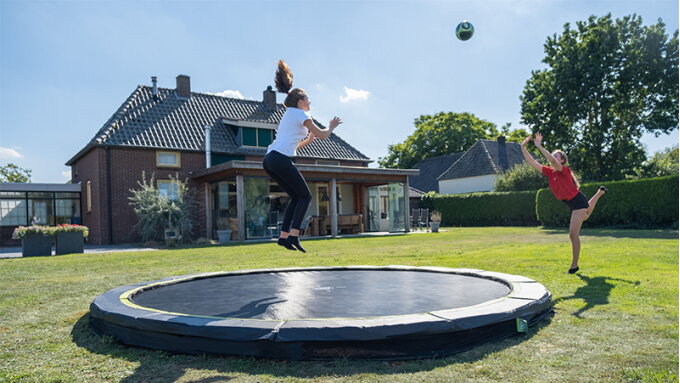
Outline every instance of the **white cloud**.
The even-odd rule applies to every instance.
[[[23,158],[23,155],[22,155],[14,149],[10,148],[2,147],[0,147],[0,159],[14,159]]]
[[[217,93],[211,93],[211,94],[219,96],[232,98],[241,99],[245,99],[245,97],[237,90],[224,90],[224,91]]]
[[[345,103],[355,100],[367,100],[370,92],[366,90],[357,90],[349,88],[344,86],[345,95],[340,97],[340,102]]]
[[[71,171],[69,170],[64,170],[66,171],[62,171],[61,174],[63,177],[70,180],[71,178]]]

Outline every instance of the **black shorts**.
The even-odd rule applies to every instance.
[[[575,197],[570,200],[563,200],[564,203],[567,204],[572,211],[580,209],[586,209],[590,206],[589,205],[587,198],[584,193],[583,194],[580,190],[579,192]]]

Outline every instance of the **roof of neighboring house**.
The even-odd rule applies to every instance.
[[[521,149],[520,144],[511,142],[500,143],[494,140],[479,140],[443,173],[438,178],[438,180],[443,180],[501,173],[524,161]]]
[[[275,110],[269,109],[260,101],[229,98],[216,95],[192,92],[189,98],[178,97],[174,89],[158,88],[158,98],[154,99],[151,87],[139,85],[95,135],[86,146],[65,164],[70,165],[95,146],[109,146],[198,151],[204,151],[205,135],[204,126],[211,125],[211,151],[233,155],[265,155],[266,148],[239,146],[235,140],[234,130],[228,125],[241,125],[244,121],[252,126],[276,127],[285,111],[283,104],[277,104]],[[336,135],[332,134],[328,139],[315,141],[298,151],[299,157],[325,158],[339,160],[352,160],[370,163],[370,159]]]
[[[425,193],[431,191],[439,192],[438,177],[444,173],[447,169],[461,157],[465,153],[461,152],[425,159],[415,164],[411,169],[419,169],[421,174],[409,177],[409,186],[421,192]]]

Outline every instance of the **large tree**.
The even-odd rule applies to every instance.
[[[422,115],[415,119],[414,123],[416,128],[414,133],[409,136],[403,143],[388,145],[388,156],[379,158],[378,162],[381,167],[390,168],[410,168],[421,160],[447,154],[465,151],[479,139],[495,138],[498,132],[495,124],[480,119],[470,113],[441,112],[434,115]]]
[[[28,183],[31,179],[31,175],[32,171],[29,169],[21,168],[14,164],[10,163],[4,166],[0,166],[0,182],[24,183]]]
[[[640,139],[644,132],[650,132],[659,135],[678,128],[678,31],[669,39],[662,21],[650,26],[644,26],[641,17],[633,15],[613,20],[610,14],[600,18],[592,16],[586,21],[577,22],[573,30],[567,22],[562,34],[550,36],[544,46],[546,57],[542,60],[549,68],[534,71],[525,86],[521,99],[522,122],[528,125],[532,131],[543,133],[548,148],[566,150],[573,167],[578,170],[584,180],[616,180],[632,174],[647,159]]]

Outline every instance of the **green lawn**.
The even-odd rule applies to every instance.
[[[130,253],[86,254],[34,258],[0,259],[0,382],[284,382],[583,382],[678,382],[678,231],[583,230],[581,270],[578,275],[567,275],[571,253],[566,231],[535,228],[493,227],[489,228],[445,228],[445,232],[373,237],[304,241],[309,253],[290,252],[271,243],[262,243]],[[555,315],[532,328],[530,332],[478,347],[470,351],[440,359],[396,362],[372,362],[341,360],[326,362],[291,362],[205,355],[182,355],[123,346],[108,338],[99,338],[88,328],[88,306],[95,297],[115,287],[175,275],[254,268],[337,265],[399,265],[482,269],[526,276],[544,284],[553,294]]]

